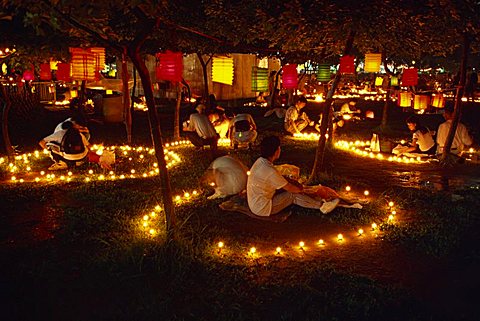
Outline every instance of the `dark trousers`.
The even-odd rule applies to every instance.
[[[216,151],[217,149],[218,136],[209,138],[203,138],[199,136],[196,132],[192,131],[193,132],[186,131],[184,132],[186,136],[194,146],[198,147],[202,147],[206,145],[209,145],[212,150],[212,151]]]

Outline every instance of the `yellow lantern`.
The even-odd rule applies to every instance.
[[[429,96],[425,95],[415,95],[414,100],[414,109],[417,110],[422,110],[427,108],[429,103]]]
[[[375,82],[375,86],[379,87],[382,86],[383,82],[383,77],[376,77]]]
[[[379,72],[381,63],[382,55],[379,53],[368,53],[366,54],[365,55],[365,64],[364,71],[367,72]]]
[[[50,60],[50,69],[52,70],[56,70],[59,68],[57,67],[58,61],[54,60]]]
[[[232,57],[214,57],[212,63],[212,81],[229,85],[233,85],[234,68],[233,59]]]
[[[392,76],[390,81],[390,85],[393,87],[395,87],[399,85],[399,82],[398,77],[394,76]]]
[[[445,97],[442,95],[444,94],[434,94],[432,97],[432,106],[438,108],[444,108],[445,104]]]
[[[399,98],[398,103],[400,107],[411,107],[411,103],[412,95],[410,92],[402,92],[399,94]]]

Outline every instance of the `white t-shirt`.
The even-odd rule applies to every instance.
[[[292,106],[288,108],[285,115],[285,123],[291,122],[295,122],[298,119],[299,115],[299,110],[295,107],[297,106]]]
[[[451,153],[456,154],[460,153],[464,148],[465,146],[469,146],[473,143],[472,139],[468,133],[467,128],[463,124],[459,122],[454,137],[451,148]],[[452,120],[448,120],[443,123],[439,125],[437,136],[437,153],[439,154],[443,153],[443,149],[447,139],[448,133],[452,124]]]
[[[216,189],[217,194],[228,195],[233,195],[241,192],[246,188],[247,180],[247,167],[238,160],[230,156],[223,156],[218,158],[213,161],[209,168],[213,170],[215,179],[216,186],[215,191]]]
[[[217,134],[214,127],[213,126],[206,115],[198,113],[195,113],[190,115],[190,119],[189,123],[188,130],[192,131],[196,131],[196,132],[199,136],[200,137],[205,139],[215,137]]]
[[[428,130],[427,133],[423,133],[419,130],[416,130],[413,135],[413,139],[417,139],[417,143],[419,147],[420,151],[424,152],[427,151],[432,148],[435,144],[435,143],[431,134]]]
[[[251,167],[247,182],[247,199],[250,210],[255,214],[261,216],[270,216],[272,209],[272,199],[277,189],[282,188],[288,184],[288,181],[277,171],[269,160],[262,157],[259,157]]]

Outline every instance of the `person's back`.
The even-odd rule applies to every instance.
[[[223,197],[240,193],[246,188],[247,180],[247,168],[238,160],[230,156],[222,156],[213,161],[207,170],[203,178],[204,181],[213,180],[215,183],[215,194],[211,195],[208,199]]]
[[[216,134],[217,134],[213,125],[205,114],[199,113],[195,113],[190,115],[190,125],[189,125],[192,130],[195,130],[198,135],[202,138],[211,138],[216,136]]]
[[[453,141],[451,146],[450,153],[455,154],[459,154],[466,146],[470,146],[473,142],[471,137],[468,132],[466,126],[460,122],[458,122],[456,130]],[[440,124],[437,133],[437,154],[441,154],[443,153],[446,142],[453,119],[453,108],[446,107],[445,111],[444,116],[446,120],[444,123]]]

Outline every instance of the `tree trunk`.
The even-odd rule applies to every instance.
[[[122,81],[123,87],[122,85],[123,90],[124,122],[126,130],[127,136],[127,141],[130,145],[132,141],[132,116],[130,106],[130,96],[128,88],[128,81],[129,79],[127,61],[127,48],[124,48],[124,52],[122,54]]]
[[[209,95],[208,79],[207,66],[211,58],[211,57],[205,62],[201,54],[197,52],[197,56],[201,64],[202,68],[204,84],[203,97],[205,100],[206,101],[208,99]]]
[[[276,107],[275,103],[276,99],[278,83],[280,74],[283,68],[282,66],[277,72],[275,76],[275,79],[273,89],[273,93],[271,93],[271,99],[270,108],[273,109]]]
[[[131,98],[130,113],[132,116],[132,123],[133,121],[134,103],[134,102],[136,87],[136,81],[137,83],[136,74],[136,70],[134,66],[133,66],[132,70],[133,78],[133,86],[131,94]]]
[[[465,33],[464,36],[464,45],[460,70],[460,79],[457,88],[456,92],[454,110],[452,122],[445,144],[442,156],[441,157],[440,162],[442,166],[448,166],[453,162],[449,158],[451,148],[453,141],[461,115],[462,101],[461,101],[463,94],[465,85],[466,75],[466,70],[468,59],[469,52],[470,48],[470,39],[469,35]]]
[[[174,229],[176,224],[176,220],[173,202],[169,175],[166,164],[160,125],[156,109],[150,76],[147,68],[139,52],[139,48],[129,48],[128,54],[131,60],[138,72],[141,80],[145,95],[146,102],[148,110],[148,117],[150,126],[151,136],[154,147],[156,157],[159,165],[160,175],[160,187],[166,218],[166,226],[167,238],[170,240],[174,238]]]
[[[382,119],[380,129],[381,127],[381,131],[385,131],[387,127],[388,115],[388,109],[390,101],[390,85],[388,85],[388,86],[385,97],[385,102],[382,111]]]
[[[326,137],[330,116],[331,118],[331,112],[333,100],[333,96],[339,83],[341,79],[341,74],[338,70],[331,87],[328,91],[324,107],[322,119],[320,129],[320,135],[316,152],[315,157],[314,163],[311,174],[309,178],[308,183],[318,179],[320,173],[325,170],[324,162],[324,158],[326,143]],[[347,39],[346,45],[344,51],[344,55],[348,55],[352,49],[355,36],[355,32],[351,31]]]
[[[1,97],[2,95],[4,99],[2,113],[2,130],[3,142],[5,147],[5,151],[10,161],[12,161],[14,157],[14,150],[11,144],[8,127],[8,115],[11,107],[11,103],[8,94],[3,86],[0,81],[0,91]]]
[[[173,135],[175,141],[180,139],[180,112],[182,96],[182,86],[180,82],[179,81],[176,85],[177,91],[177,97],[175,109],[174,118],[174,131]]]

